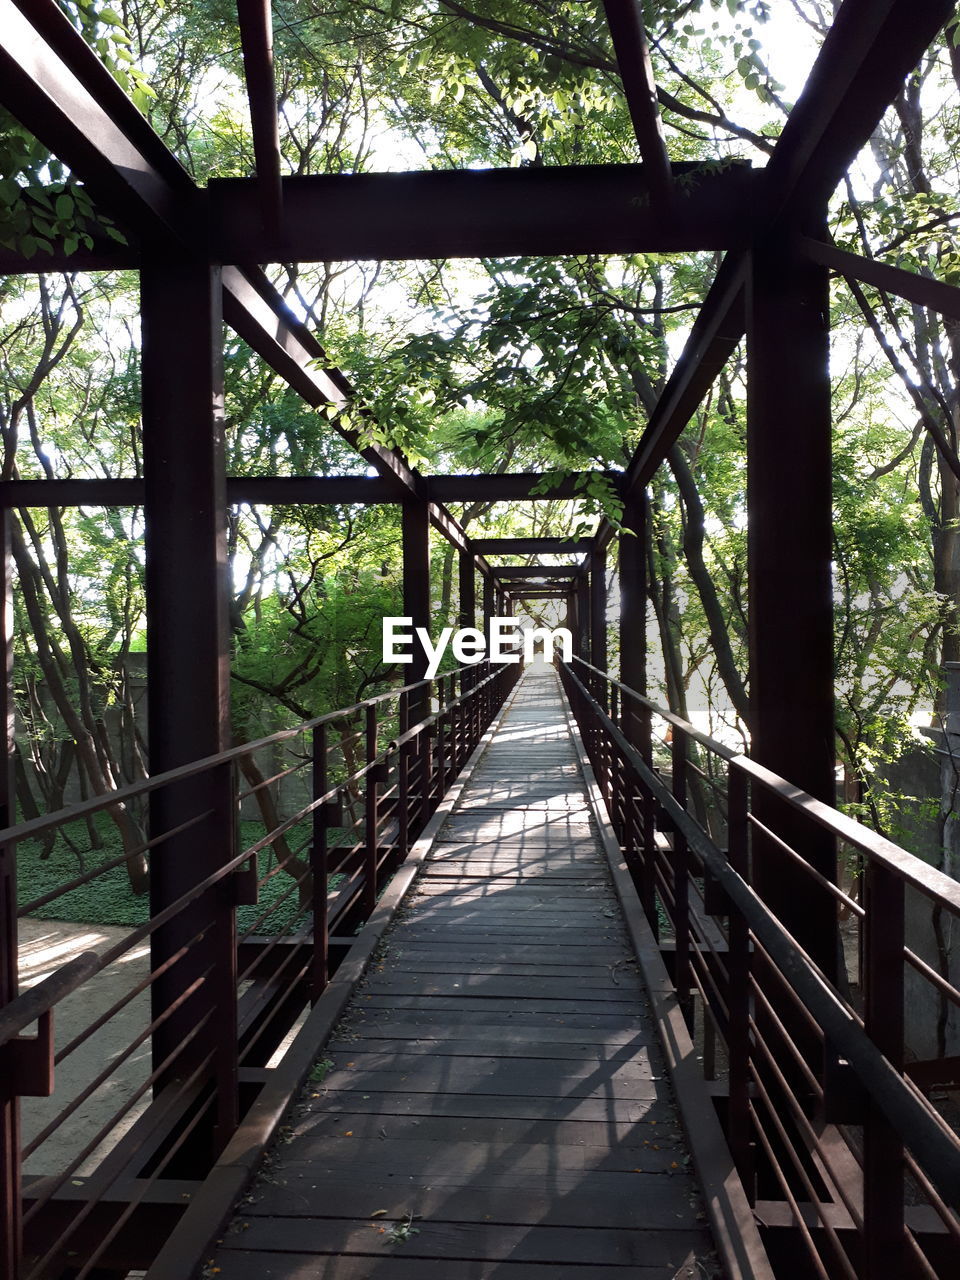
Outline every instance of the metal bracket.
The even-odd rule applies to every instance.
[[[846,1059],[834,1057],[828,1050],[824,1066],[823,1118],[828,1124],[863,1124],[867,1111],[867,1095],[862,1083]]]
[[[343,802],[339,796],[335,799],[319,806],[319,814],[324,824],[328,827],[339,827],[343,825]]]
[[[706,915],[714,917],[722,917],[729,916],[731,912],[731,905],[728,895],[714,875],[705,867],[703,881],[703,891],[704,911]]]
[[[257,860],[254,855],[244,864],[235,870],[231,878],[232,892],[232,902],[234,906],[255,905],[259,902],[259,893]]]
[[[0,1048],[0,1076],[4,1077],[5,1086],[14,1096],[29,1097],[50,1097],[54,1091],[54,1042],[52,1009],[38,1016],[37,1025],[37,1035],[33,1037],[15,1036]]]

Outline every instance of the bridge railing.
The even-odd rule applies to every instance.
[[[83,848],[78,874],[19,905],[18,916],[50,915],[68,894],[110,883],[111,874],[148,859],[152,893],[141,923],[115,940],[91,927],[81,952],[0,1008],[0,1273],[14,1280],[44,1280],[68,1270],[77,1279],[148,1266],[285,1048],[305,1010],[317,1001],[389,881],[517,680],[520,666],[482,663],[408,686],[0,832],[7,868],[15,849],[36,861],[39,839],[66,835],[76,849],[84,824],[104,814],[149,807],[149,834],[109,859]],[[36,948],[20,948],[29,979]],[[55,1020],[68,1028],[55,1039]]]
[[[944,1277],[960,1274],[960,1145],[955,1087],[960,1081],[960,994],[948,942],[960,939],[960,883],[581,660],[558,668],[646,915],[672,968],[678,999],[693,1029],[695,1005],[703,1010],[705,1076],[723,1078],[712,1086],[739,1174],[756,1209],[777,1274],[830,1277]],[[758,869],[772,848],[797,871],[836,924],[838,965],[818,964],[760,895]],[[925,1000],[936,1038],[935,1052],[918,1061],[905,1035],[905,1003]],[[809,848],[823,848],[824,832],[855,868],[855,885],[848,893],[812,864]],[[932,935],[949,941],[933,956],[918,954]],[[653,725],[666,728],[658,748]],[[718,1035],[721,1051],[716,1057],[710,1041]]]

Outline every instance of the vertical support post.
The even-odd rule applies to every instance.
[[[323,804],[313,810],[312,818],[311,871],[313,887],[312,907],[313,925],[313,946],[310,982],[311,1000],[314,1004],[325,989],[329,975],[328,900],[327,886],[328,865],[328,805]],[[325,724],[320,724],[312,732],[312,790],[314,801],[327,792],[327,733]]]
[[[469,552],[461,550],[458,558],[459,580],[459,626],[463,629],[476,628],[476,581],[473,555]],[[476,669],[470,666],[464,674],[463,687],[464,692],[475,683]]]
[[[596,549],[591,556],[590,579],[590,662],[602,671],[607,669],[606,549]],[[606,710],[608,704],[606,682],[600,682],[597,687],[597,699]]]
[[[403,603],[404,615],[410,617],[414,628],[419,626],[431,632],[430,587],[429,515],[426,502],[411,501],[402,506]],[[410,695],[410,717],[414,724],[429,712],[429,694],[425,685]],[[408,668],[408,684],[425,679],[427,664],[426,656],[421,646],[414,644],[413,661]]]
[[[623,530],[619,536],[619,573],[621,593],[620,626],[620,678],[625,685],[645,696],[647,685],[646,666],[647,652],[646,619],[647,603],[647,515],[645,494],[627,496],[623,517]],[[622,703],[623,731],[628,740],[646,754],[650,747],[650,718],[637,701],[626,696]]]
[[[496,587],[492,576],[485,576],[483,584],[483,630],[487,640],[487,652],[489,656],[491,634],[490,621],[496,614],[497,609],[496,602]]]
[[[219,267],[151,254],[146,255],[141,272],[143,435],[148,674],[149,754],[152,774],[225,750],[229,743],[228,600],[222,370],[222,317]],[[175,1054],[203,1016],[208,1020],[188,1048],[158,1080],[160,1090],[212,1051],[217,1085],[214,1148],[221,1148],[237,1124],[236,941],[230,880],[215,885],[152,936],[152,964],[157,967],[203,929],[205,936],[152,986],[153,1016],[157,1017],[210,968],[203,986],[156,1030],[153,1040],[154,1068]],[[212,816],[164,845],[151,866],[151,912],[158,913],[229,859],[234,849],[231,768],[225,765],[151,795],[150,826],[155,836],[209,809]]]
[[[14,825],[16,818],[15,787],[13,769],[14,749],[13,642],[14,636],[12,590],[13,572],[10,538],[10,512],[4,509],[0,513],[0,711],[3,738],[0,747],[0,828]],[[22,1204],[19,1101],[9,1078],[0,1079],[0,1274],[18,1276],[22,1250]],[[15,843],[0,846],[0,1007],[15,998],[18,988],[18,933]]]
[[[591,661],[590,646],[591,625],[590,616],[590,609],[591,597],[588,571],[582,571],[575,580],[576,614],[577,625],[574,640],[574,652],[586,661]]]
[[[835,757],[832,583],[832,486],[828,271],[801,258],[786,236],[754,248],[748,290],[747,339],[748,398],[747,463],[750,678],[752,755],[756,760],[823,801],[835,804]],[[770,842],[754,842],[754,883],[761,897],[833,981],[837,976],[838,940],[836,903]],[[763,802],[764,818],[825,877],[836,880],[836,841],[809,823],[798,838],[795,823]]]
[[[472,553],[460,550],[459,555],[459,622],[460,628],[471,628],[475,627],[476,603],[476,586],[475,571]]]
[[[626,495],[622,531],[619,538],[619,563],[621,591],[620,644],[621,679],[626,686],[645,697],[647,686],[647,647],[646,618],[648,589],[647,558],[649,531],[648,508],[646,493]],[[632,862],[647,914],[653,928],[657,928],[652,869],[655,855],[655,809],[652,796],[634,787],[626,787],[627,802],[634,811],[633,820],[626,820],[628,865]],[[652,767],[653,756],[651,715],[645,703],[624,694],[622,705],[622,723],[624,735],[639,751],[646,765]],[[636,866],[637,851],[635,844],[638,835],[643,869]]]

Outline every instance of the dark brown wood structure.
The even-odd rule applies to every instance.
[[[578,653],[562,674],[609,815],[615,849],[651,932],[646,951],[670,962],[672,987],[646,955],[651,1001],[689,1129],[715,1104],[727,1142],[694,1151],[727,1274],[749,1276],[741,1251],[756,1210],[773,1275],[865,1277],[955,1276],[960,1255],[958,1140],[926,1096],[937,1083],[957,1082],[956,1058],[904,1066],[903,1023],[905,968],[956,1004],[959,992],[904,944],[905,900],[918,893],[954,918],[960,911],[958,885],[834,811],[830,418],[825,292],[831,269],[957,318],[960,290],[834,248],[824,229],[827,199],[953,8],[948,0],[843,0],[817,62],[764,170],[736,163],[719,172],[671,163],[664,147],[638,3],[607,0],[606,10],[642,163],[633,165],[285,178],[281,176],[267,3],[237,4],[256,148],[256,176],[196,187],[52,0],[0,0],[0,101],[70,169],[129,239],[24,259],[0,250],[0,271],[135,268],[141,272],[143,332],[143,477],[109,481],[16,481],[0,484],[0,506],[142,503],[146,513],[151,777],[144,785],[16,826],[8,766],[0,776],[0,1268],[15,1280],[117,1276],[153,1265],[152,1279],[184,1280],[196,1269],[335,1022],[418,862],[407,857],[511,690],[518,667],[472,667],[429,683],[415,667],[407,688],[275,736],[274,748],[296,738],[310,796],[282,829],[307,821],[313,893],[293,936],[237,935],[235,907],[256,897],[255,852],[235,847],[236,760],[251,747],[230,748],[223,539],[229,502],[395,502],[403,507],[404,611],[427,627],[430,526],[459,552],[462,622],[476,620],[478,573],[485,620],[532,596],[565,599]],[[726,255],[629,468],[616,478],[627,532],[619,537],[622,680],[606,674],[606,561],[617,532],[605,521],[592,539],[470,540],[444,503],[573,494],[573,478],[536,494],[537,476],[421,476],[397,451],[366,443],[333,412],[332,422],[377,476],[229,478],[223,466],[221,332],[225,321],[311,406],[362,407],[362,399],[253,263],[686,250],[721,249]],[[752,757],[735,756],[673,716],[671,784],[653,769],[655,707],[645,698],[646,486],[744,333],[749,362],[750,662]],[[150,921],[119,949],[80,957],[39,986],[17,995],[15,842],[99,809],[149,796],[154,870]],[[51,1015],[68,995],[149,938],[147,1042],[153,1055],[138,1094],[57,1174],[23,1179],[19,1099],[51,1091],[59,1064],[104,1024],[95,1019],[75,1043],[54,1047]],[[725,777],[729,848],[720,850],[689,811],[686,781],[709,758]],[[676,1052],[696,1011],[723,1043],[729,1071],[710,1104],[691,1052]],[[851,1006],[837,970],[837,901],[862,922],[864,1008]],[[326,728],[339,717],[363,727],[364,765],[350,772],[332,756]],[[866,864],[867,901],[853,904],[836,885],[837,842],[856,848]],[[76,1172],[141,1097],[151,1104],[91,1174]],[[490,563],[501,554],[579,556],[579,565],[520,573]],[[329,846],[347,792],[364,800],[351,844]],[[8,761],[12,744],[9,609],[0,695]],[[278,1067],[270,1061],[305,1006],[307,1019]],[[0,564],[10,598],[9,530],[4,518]],[[324,889],[331,870],[346,876],[333,896]]]

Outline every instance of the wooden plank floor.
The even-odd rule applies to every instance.
[[[592,1280],[671,1280],[718,1275],[695,1184],[689,1172],[659,1048],[586,805],[586,795],[551,667],[530,667],[513,701],[339,1029],[324,1055],[326,1074],[310,1087],[209,1267],[226,1280]]]

